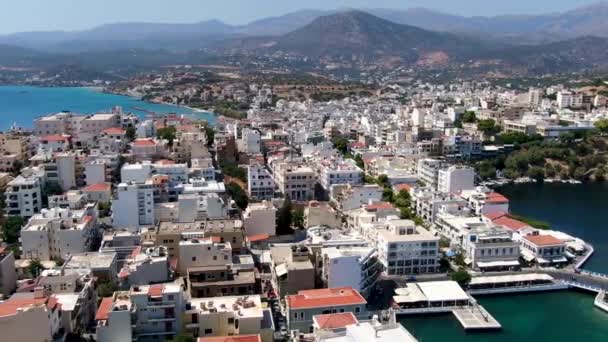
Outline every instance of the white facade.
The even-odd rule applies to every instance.
[[[100,159],[98,160],[94,160],[89,162],[85,164],[85,176],[86,184],[89,185],[97,184],[106,182],[110,180],[109,177],[108,166],[106,160]]]
[[[362,206],[371,202],[376,202],[382,199],[383,188],[378,185],[359,185],[355,186],[347,185],[332,185],[330,194],[332,202],[336,203],[338,209],[344,212],[360,208]]]
[[[273,179],[268,170],[263,167],[257,166],[248,166],[248,194],[251,199],[256,200],[271,200],[274,196],[276,186]]]
[[[354,161],[350,160],[339,161],[341,162],[322,161],[319,170],[319,181],[321,185],[325,190],[329,191],[332,185],[339,184],[345,184],[358,185],[363,183],[363,171],[358,167]]]
[[[428,186],[436,190],[438,185],[438,179],[439,171],[443,166],[443,162],[439,160],[433,159],[422,159],[418,161],[417,174],[418,178],[422,181]]]
[[[378,279],[382,272],[382,265],[378,260],[378,256],[377,252],[374,248],[366,247],[359,247],[341,248],[331,247],[329,248],[323,248],[321,253],[323,257],[323,265],[322,278],[327,288],[346,287],[351,287],[359,292],[366,298],[371,289]]]
[[[471,190],[475,188],[474,179],[475,181],[475,171],[473,168],[464,166],[450,166],[449,168],[438,170],[437,191],[445,193],[459,193],[465,190]]]
[[[265,201],[261,203],[251,203],[245,210],[243,218],[243,225],[247,236],[251,236],[263,234],[267,234],[271,236],[274,236],[276,232],[276,218],[277,210],[271,202]]]
[[[228,264],[232,262],[232,249],[229,243],[219,243],[209,240],[205,240],[191,239],[193,240],[181,241],[179,243],[179,248],[178,271],[184,276],[189,268],[205,266],[219,266]]]
[[[251,154],[255,154],[260,153],[261,149],[261,138],[260,133],[256,130],[249,129],[247,128],[243,128],[241,134],[241,138],[238,142],[238,147],[239,151],[244,153]]]
[[[120,183],[117,188],[117,198],[112,200],[112,219],[114,227],[136,229],[143,225],[154,225],[154,205],[153,186],[146,184]]]
[[[75,173],[76,161],[75,154],[71,153],[62,153],[60,154],[56,154],[55,157],[57,167],[57,171],[59,179],[59,184],[64,191],[66,191],[76,187],[76,178]]]
[[[6,207],[5,209],[7,216],[20,216],[25,218],[30,217],[39,212],[42,208],[41,181],[39,177],[35,176],[25,177],[19,176],[8,183],[5,192],[5,199]]]
[[[583,93],[579,94],[563,91],[557,92],[557,104],[560,109],[571,108],[578,108],[582,107],[583,103]]]

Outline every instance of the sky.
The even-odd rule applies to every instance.
[[[119,22],[160,22],[177,23],[196,22],[211,19],[218,19],[231,24],[243,24],[256,19],[279,15],[302,9],[332,9],[348,7],[353,8],[395,8],[404,9],[414,7],[423,7],[442,11],[448,13],[469,16],[483,15],[488,16],[507,14],[537,14],[563,11],[594,3],[599,0],[378,0],[200,0],[0,0],[0,34],[29,31],[68,30],[82,30],[103,24]]]

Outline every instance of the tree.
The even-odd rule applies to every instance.
[[[125,134],[128,141],[134,141],[136,137],[136,132],[135,128],[131,127],[128,127],[126,130],[126,134]]]
[[[608,133],[608,119],[598,119],[594,124],[595,128],[599,130],[602,134],[604,134]]]
[[[214,142],[215,130],[211,127],[209,125],[205,125],[205,130],[207,138],[207,147],[212,147]]]
[[[499,129],[495,124],[495,120],[491,119],[486,119],[484,120],[480,120],[477,125],[477,129],[487,135],[491,135],[497,133]]]
[[[338,138],[334,138],[332,141],[334,148],[338,150],[342,155],[345,155],[348,151],[348,140],[342,137],[336,137]]]
[[[462,267],[457,270],[459,271],[453,272],[450,276],[450,278],[454,281],[458,282],[460,286],[465,286],[470,282],[472,278],[470,274]]]
[[[292,220],[293,226],[303,230],[304,226],[304,210],[301,208],[297,208],[293,210],[292,215]]]
[[[293,221],[293,205],[289,197],[287,197],[284,202],[282,207],[277,211],[277,226],[276,231],[277,235],[288,235],[293,233],[293,229],[292,229],[291,225]]]
[[[477,121],[476,114],[474,111],[467,111],[463,114],[462,118],[462,122],[467,123],[473,123]]]
[[[111,203],[104,202],[100,202],[98,205],[99,215],[100,218],[107,217],[110,215],[111,207]]]
[[[232,182],[226,185],[226,191],[229,196],[233,199],[238,207],[242,210],[246,209],[248,204],[248,198],[245,192],[238,184]]]
[[[119,288],[114,282],[110,281],[105,281],[107,282],[102,282],[98,283],[97,289],[97,293],[99,297],[111,297],[114,293],[115,292],[119,290]]]
[[[36,258],[31,260],[28,266],[28,272],[33,278],[37,277],[44,268],[44,267],[39,259]]]
[[[59,195],[63,193],[63,189],[62,188],[57,182],[49,182],[46,184],[45,191],[46,195],[48,196],[52,196]]]
[[[354,160],[357,166],[363,170],[365,169],[364,161],[363,160],[360,154],[357,154],[354,158]]]
[[[168,140],[169,142],[169,146],[173,146],[173,141],[176,137],[176,128],[173,126],[169,126],[167,127],[161,128],[157,130],[157,137],[160,139]]]
[[[541,167],[537,166],[533,166],[528,169],[527,173],[526,173],[528,177],[534,179],[538,181],[542,181],[544,179],[545,173],[544,169]]]
[[[13,244],[17,242],[20,236],[21,229],[25,222],[23,218],[18,216],[9,216],[6,220],[2,228],[2,232],[4,241],[9,244]]]

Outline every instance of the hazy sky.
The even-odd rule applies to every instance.
[[[194,22],[216,18],[232,24],[241,24],[259,18],[279,15],[304,8],[331,9],[346,7],[369,7],[397,8],[424,7],[467,16],[511,14],[534,14],[561,11],[597,2],[596,0],[377,0],[193,0],[0,0],[0,33],[6,33],[39,30],[76,30],[88,28],[107,23],[131,21],[166,22]]]

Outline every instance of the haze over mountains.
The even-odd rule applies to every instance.
[[[240,26],[229,25],[217,20],[188,24],[132,23],[109,24],[83,31],[29,32],[0,36],[0,66],[54,66],[60,63],[72,63],[87,67],[103,68],[118,65],[145,67],[184,63],[199,63],[202,56],[240,53],[247,55],[272,55],[276,53],[301,56],[319,61],[355,61],[359,63],[378,63],[384,66],[399,65],[447,65],[482,60],[486,62],[497,60],[504,66],[544,72],[557,72],[608,67],[608,2],[561,13],[531,16],[466,17],[451,15],[425,9],[394,10],[390,9],[342,10],[327,11],[307,10],[259,20]]]

